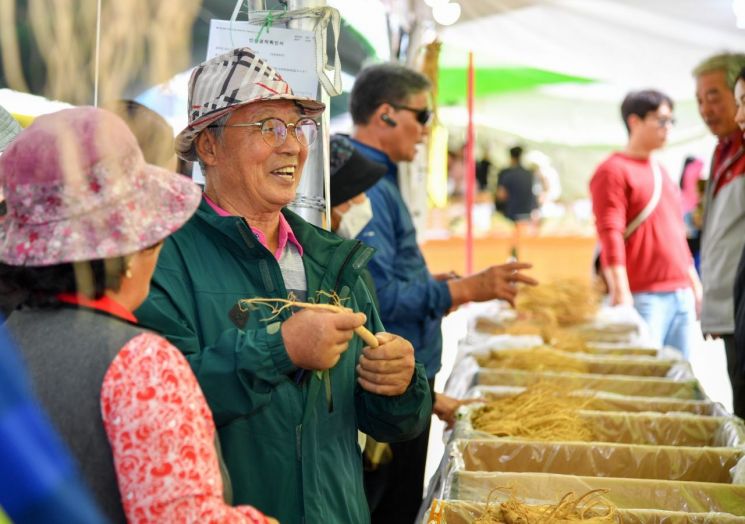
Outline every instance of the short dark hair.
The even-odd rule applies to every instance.
[[[102,298],[107,289],[116,290],[120,288],[122,276],[126,269],[128,257],[116,257],[107,259],[33,267],[27,266],[17,266],[0,263],[0,303],[6,309],[14,309],[22,305],[33,307],[54,307],[60,304],[57,295],[63,293],[74,293],[81,292],[93,299]],[[11,299],[13,303],[6,303]],[[83,277],[86,282],[82,282]]]
[[[740,80],[745,81],[745,67],[743,67],[739,73],[737,77],[737,80]]]
[[[672,99],[667,95],[659,91],[651,89],[634,91],[627,94],[621,105],[621,114],[624,124],[629,132],[628,118],[632,115],[636,115],[643,119],[649,113],[658,110],[663,103],[667,104],[672,111],[674,105]]]
[[[431,89],[431,83],[423,74],[402,65],[394,63],[385,63],[370,66],[363,69],[356,78],[350,97],[350,111],[354,124],[361,125],[367,124],[370,118],[382,103],[403,104],[409,96]]]
[[[520,160],[521,157],[523,153],[523,148],[520,146],[515,146],[509,149],[509,151],[510,157],[515,160]]]

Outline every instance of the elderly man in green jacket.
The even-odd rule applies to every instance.
[[[187,356],[214,413],[224,457],[231,478],[235,504],[252,504],[284,523],[364,523],[370,521],[362,484],[362,461],[357,436],[359,430],[385,442],[409,439],[421,433],[431,413],[431,397],[423,368],[414,361],[413,347],[407,340],[384,332],[370,292],[361,275],[373,251],[357,241],[344,240],[308,223],[284,207],[293,200],[307,154],[318,132],[314,119],[325,107],[315,100],[294,95],[281,76],[248,48],[239,48],[206,61],[195,69],[189,83],[189,125],[177,138],[177,151],[184,159],[199,160],[205,171],[206,183],[203,200],[195,216],[164,244],[147,302],[136,312],[140,322],[165,334]],[[328,294],[333,292],[350,312],[330,313],[308,309],[292,312],[286,309],[274,316],[267,307],[246,307],[241,298],[273,298],[328,302]],[[352,331],[363,324],[378,337],[379,347],[369,348]]]

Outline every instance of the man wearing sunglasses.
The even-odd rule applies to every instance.
[[[354,124],[353,141],[359,152],[386,167],[386,175],[366,192],[373,210],[373,218],[356,238],[377,249],[369,265],[379,299],[381,316],[388,330],[410,340],[414,346],[417,360],[425,365],[430,386],[434,387],[434,378],[441,366],[442,341],[441,320],[448,311],[466,302],[500,298],[513,302],[516,292],[515,282],[535,284],[534,280],[518,271],[531,265],[519,263],[494,266],[467,278],[458,278],[453,274],[431,275],[418,245],[413,221],[399,190],[397,163],[414,161],[418,145],[424,141],[431,115],[429,100],[430,83],[422,74],[400,65],[390,63],[367,67],[357,77],[351,94],[350,110]],[[429,428],[412,441],[391,444],[393,458],[390,463],[365,473],[365,487],[373,523],[410,524],[414,522],[421,502],[429,432]],[[450,424],[460,401],[437,393],[433,412]]]
[[[176,150],[185,160],[200,160],[206,178],[203,200],[193,218],[164,244],[147,302],[136,313],[141,322],[164,333],[187,357],[213,412],[224,457],[232,482],[233,504],[251,504],[284,523],[369,522],[357,436],[360,430],[380,440],[410,439],[422,431],[431,414],[431,397],[423,367],[416,366],[411,343],[384,330],[362,272],[371,250],[357,241],[347,240],[311,225],[285,207],[293,201],[310,148],[318,142],[317,119],[325,106],[316,100],[296,95],[276,71],[248,48],[239,48],[206,61],[193,71],[189,85],[189,125],[176,138]],[[301,302],[329,302],[333,292],[350,311],[337,313],[307,309],[274,311],[267,307],[251,307],[240,301],[248,298],[291,299]],[[369,349],[352,330],[364,325],[377,336],[379,347]]]

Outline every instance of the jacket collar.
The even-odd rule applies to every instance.
[[[367,265],[375,250],[359,241],[343,239],[333,233],[312,225],[290,210],[285,207],[282,212],[298,238],[299,242],[305,246],[313,246],[313,248],[307,248],[303,256],[307,257],[320,267],[326,268],[325,275],[320,284],[319,289],[331,290],[336,288],[339,278],[349,281],[353,280]]]
[[[56,297],[61,303],[88,309],[103,313],[116,318],[121,319],[133,324],[137,324],[137,319],[132,312],[119,303],[107,296],[104,296],[98,299],[91,299],[80,293],[59,293]]]
[[[280,259],[288,242],[294,245],[302,257],[303,252],[302,246],[298,241],[295,235],[284,216],[280,213],[278,237],[278,246],[275,252],[275,258]],[[232,216],[229,212],[220,207],[203,192],[203,200],[220,216]],[[267,248],[267,243],[266,236],[263,231],[250,225],[252,231],[262,245]]]
[[[718,144],[728,145],[733,144],[736,148],[743,144],[743,131],[738,127],[737,129],[728,135],[718,138]]]
[[[386,153],[380,150],[363,143],[353,138],[349,137],[350,139],[362,154],[369,159],[385,165],[387,169],[386,175],[383,177],[387,179],[397,187],[398,187],[398,165],[392,161]]]
[[[291,210],[284,208],[282,213],[300,243],[304,248],[303,259],[326,269],[325,273],[328,277],[328,283],[324,277],[320,289],[332,289],[341,270],[349,278],[360,273],[374,253],[374,249],[355,240],[345,240],[333,233],[312,225]],[[241,249],[241,255],[256,259],[274,257],[254,236],[249,226],[241,216],[219,216],[203,198],[196,213],[196,218],[204,224],[230,239],[237,249]]]

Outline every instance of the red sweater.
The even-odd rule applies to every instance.
[[[654,185],[653,173],[649,160],[636,159],[617,152],[603,162],[597,169],[590,182],[590,188],[597,230],[601,246],[601,267],[621,265],[626,267],[631,292],[666,292],[690,286],[688,270],[692,263],[685,237],[680,190],[663,170],[661,195],[658,204],[652,213],[625,242],[623,236],[626,226],[642,211],[652,196]]]

